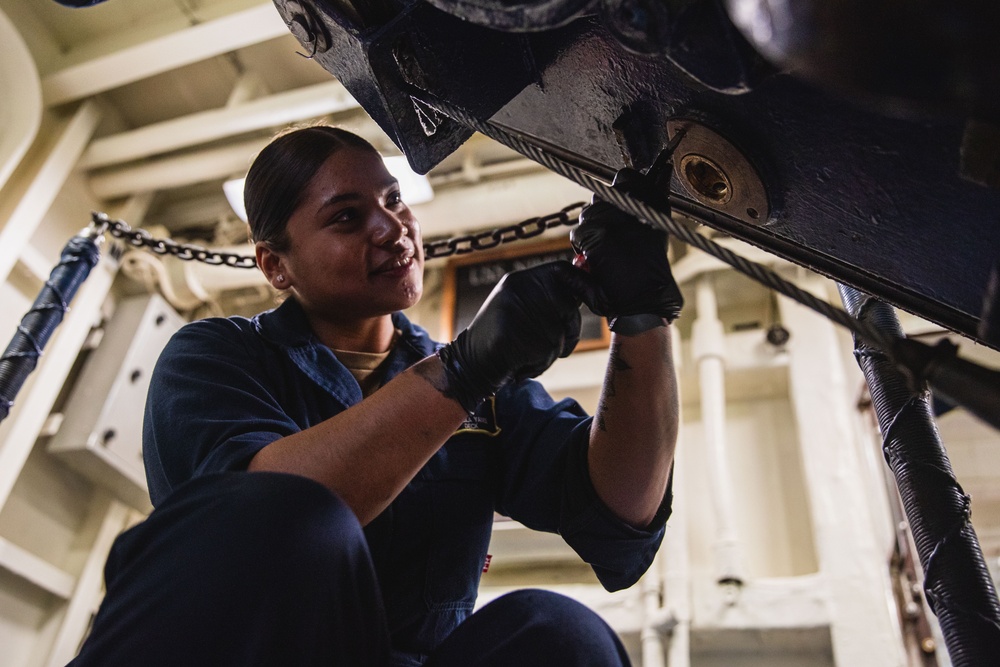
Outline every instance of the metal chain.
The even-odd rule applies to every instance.
[[[212,265],[223,265],[238,268],[256,268],[256,257],[234,253],[215,251],[193,244],[179,243],[169,239],[159,239],[152,236],[148,231],[141,229],[133,229],[124,221],[111,219],[104,213],[92,212],[92,225],[99,232],[107,231],[113,236],[123,240],[135,247],[144,247],[159,255],[171,255],[183,260],[193,260]]]
[[[491,249],[510,242],[534,238],[553,228],[577,225],[579,212],[585,207],[585,202],[576,202],[548,215],[525,220],[519,223],[495,229],[426,242],[423,246],[426,260],[466,254],[476,251]],[[210,250],[201,246],[156,238],[143,229],[133,229],[124,221],[111,219],[104,213],[92,212],[92,226],[100,233],[107,231],[113,236],[123,240],[133,246],[146,248],[157,254],[174,256],[182,260],[192,260],[214,265],[223,265],[238,268],[256,268],[256,261],[254,256]]]
[[[509,147],[589,190],[602,199],[654,226],[668,232],[683,241],[724,262],[748,277],[847,328],[872,345],[891,355],[892,341],[873,327],[855,318],[845,311],[802,289],[766,267],[742,257],[673,219],[669,213],[658,210],[597,178],[587,171],[560,158],[538,146],[520,138],[488,121],[482,121],[462,109],[438,99],[425,99],[424,102],[461,124]]]
[[[576,202],[556,212],[542,217],[533,218],[501,228],[434,241],[430,241],[424,244],[425,259],[429,259],[459,255],[481,250],[488,250],[509,242],[537,237],[550,229],[562,226],[572,226],[578,223],[578,215],[585,205],[585,202]]]

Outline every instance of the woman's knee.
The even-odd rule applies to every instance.
[[[576,600],[561,594],[538,589],[523,589],[500,597],[490,604],[504,605],[506,612],[524,618],[530,623],[563,627],[567,625],[566,621],[571,621],[570,625],[580,624],[586,626],[607,627],[603,619],[592,610]]]
[[[297,475],[253,472],[244,473],[230,491],[232,495],[225,503],[226,524],[224,533],[239,532],[238,540],[249,542],[258,556],[266,556],[269,568],[282,561],[291,566],[314,564],[327,567],[345,553],[367,549],[364,535],[356,516],[342,500],[317,482]]]
[[[629,664],[627,654],[613,629],[596,613],[584,605],[564,595],[536,589],[527,589],[508,594],[492,602],[476,614],[486,612],[495,617],[500,615],[516,626],[512,630],[524,646],[545,652],[556,661],[550,664],[597,665],[608,666]]]
[[[148,533],[159,538],[160,545],[145,545],[155,549],[183,545],[185,554],[199,553],[204,557],[251,574],[257,569],[262,576],[294,570],[317,568],[325,569],[345,557],[356,558],[366,553],[367,547],[363,532],[353,512],[334,494],[316,482],[297,475],[260,472],[246,473],[240,472],[209,476],[191,481],[192,486],[150,515]]]
[[[90,658],[80,664],[280,664],[261,656],[289,654],[290,646],[332,657],[337,655],[330,628],[346,617],[377,631],[385,625],[376,581],[361,528],[349,507],[320,485],[303,478],[269,473],[234,473],[195,480],[189,488],[179,489],[145,521],[116,541],[114,562],[109,562],[108,591],[85,651]],[[329,660],[288,658],[291,664],[332,664]]]

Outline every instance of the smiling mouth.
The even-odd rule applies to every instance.
[[[414,255],[404,255],[397,258],[378,267],[373,273],[379,274],[382,273],[388,273],[410,267],[414,261]]]

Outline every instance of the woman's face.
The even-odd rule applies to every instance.
[[[258,261],[271,283],[280,289],[292,288],[306,312],[330,321],[347,322],[384,315],[410,307],[418,301],[422,292],[423,253],[419,226],[412,213],[400,197],[397,180],[389,174],[377,152],[346,146],[330,156],[313,178],[287,224],[288,249],[280,253],[258,246]]]

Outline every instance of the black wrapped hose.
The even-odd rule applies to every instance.
[[[32,306],[22,319],[15,334],[0,359],[0,422],[7,418],[16,396],[34,368],[52,334],[61,321],[72,299],[99,259],[99,232],[93,228],[88,228],[70,240],[62,250],[60,261],[52,270],[49,277]]]
[[[883,439],[883,453],[896,481],[924,574],[924,592],[930,607],[937,617],[954,667],[980,667],[1000,662],[1000,603],[974,530],[970,522],[970,500],[957,481],[933,420],[928,391],[914,391],[912,383],[883,352],[870,346],[855,336],[855,355],[867,381]],[[845,308],[861,321],[873,326],[888,338],[901,337],[902,331],[894,311],[890,306],[847,286],[838,285]]]

